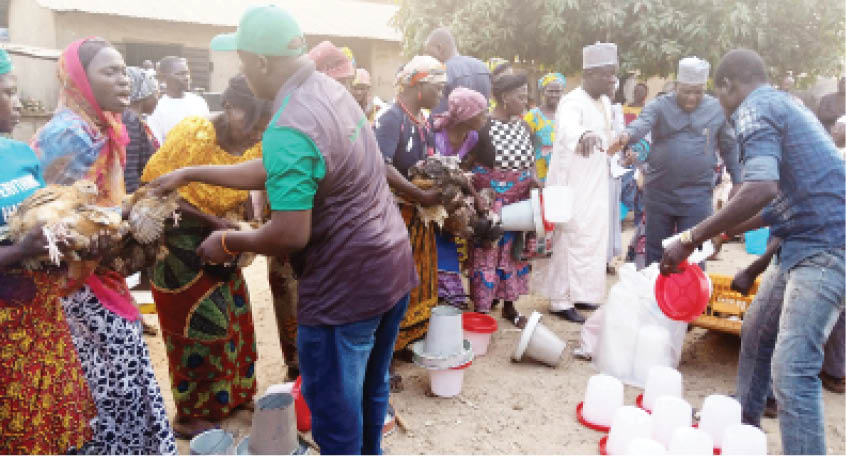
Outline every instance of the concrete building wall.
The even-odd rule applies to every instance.
[[[51,48],[56,48],[56,29],[55,14],[51,10],[41,7],[35,0],[11,0],[9,7],[9,34],[10,42],[32,46]]]
[[[21,55],[10,54],[14,67],[14,72],[17,76],[19,94],[22,99],[32,99],[42,102],[47,110],[51,112],[55,109],[58,101],[59,87],[57,72],[57,61]]]
[[[399,67],[408,61],[402,56],[400,43],[390,42],[378,42],[374,41],[372,45],[370,68],[372,83],[372,94],[379,97],[386,102],[392,100],[396,94],[395,83],[395,76]]]

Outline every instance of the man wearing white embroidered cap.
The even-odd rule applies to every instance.
[[[685,57],[679,63],[675,92],[657,97],[645,106],[639,117],[627,126],[615,141],[611,149],[624,148],[652,132],[652,146],[647,156],[637,158],[647,163],[645,191],[647,265],[660,260],[663,252],[662,240],[684,231],[710,216],[713,211],[713,192],[719,153],[734,184],[740,183],[740,173],[737,146],[733,132],[717,99],[704,93],[711,65],[706,61],[695,57]]]
[[[539,275],[535,280],[537,292],[551,299],[551,313],[573,322],[583,323],[585,319],[574,307],[593,310],[605,299],[606,283],[606,254],[609,235],[609,162],[606,154],[612,138],[611,102],[606,94],[612,91],[617,81],[618,62],[616,45],[612,43],[598,43],[583,48],[583,84],[562,98],[556,112],[556,136],[546,186],[567,185],[574,193],[573,218],[566,224],[558,224],[555,229],[553,255],[549,262],[538,264],[534,273]]]

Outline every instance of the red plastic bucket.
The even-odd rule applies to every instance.
[[[661,275],[657,278],[655,286],[655,294],[658,305],[668,318],[679,321],[691,322],[704,312],[710,299],[710,286],[707,277],[698,265],[684,262],[678,266],[680,272],[667,276]]]
[[[295,409],[298,431],[303,432],[308,432],[311,428],[311,416],[310,411],[302,394],[301,393],[302,380],[300,376],[298,376],[291,391],[291,393],[295,401]]]
[[[497,320],[489,315],[473,312],[466,312],[462,314],[462,325],[466,339],[470,341],[475,356],[481,356],[486,354],[492,333],[497,331]]]

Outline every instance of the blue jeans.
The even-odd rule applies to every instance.
[[[745,423],[759,426],[772,376],[774,392],[779,405],[779,419],[784,454],[824,454],[826,450],[825,442],[821,384],[818,377],[823,361],[825,343],[843,309],[846,292],[843,250],[833,250],[808,257],[787,272],[773,266],[765,275],[754,301],[744,317],[741,339],[741,350],[738,369],[737,390]]]
[[[389,369],[400,324],[408,305],[410,296],[406,295],[390,310],[381,315],[365,320],[337,326],[311,326],[299,325],[297,338],[303,393],[312,415],[312,435],[322,454],[381,454],[382,430],[389,400]]]

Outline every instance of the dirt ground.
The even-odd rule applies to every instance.
[[[583,428],[576,420],[575,409],[583,397],[588,378],[596,372],[589,362],[573,359],[571,352],[578,344],[580,326],[559,319],[548,314],[548,301],[528,295],[516,304],[524,315],[536,310],[546,314],[541,321],[568,343],[565,360],[555,369],[529,362],[519,364],[511,362],[510,357],[519,338],[519,331],[501,318],[487,355],[476,359],[466,371],[462,392],[458,397],[449,399],[428,397],[428,372],[412,364],[401,364],[398,371],[404,378],[404,392],[392,396],[392,403],[408,428],[408,432],[399,429],[384,439],[383,446],[387,454],[598,454],[598,442],[603,434]],[[739,337],[696,328],[687,334],[679,368],[684,378],[685,399],[698,409],[706,396],[716,393],[733,394],[739,349]],[[245,271],[251,296],[258,343],[259,358],[257,366],[258,391],[262,394],[270,385],[284,382],[285,368],[277,337],[276,327],[266,276],[266,262],[261,258]],[[846,454],[846,407],[843,396],[823,391],[826,425],[828,454]],[[153,362],[171,419],[175,416],[165,352],[161,336],[146,336]],[[720,260],[708,263],[709,272],[732,275],[752,260],[739,242],[725,245]],[[241,411],[220,425],[240,437],[250,433],[251,412]],[[777,420],[765,418],[763,422],[770,454],[781,454],[780,434]],[[626,385],[625,393],[626,403],[633,404],[641,390]],[[189,454],[188,441],[179,441],[180,454]],[[145,315],[145,320],[158,326],[156,315]],[[616,281],[616,276],[609,276],[608,288]],[[630,236],[630,229],[623,236]]]

